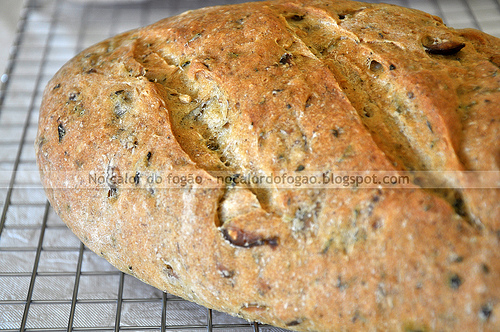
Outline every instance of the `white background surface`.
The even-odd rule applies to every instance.
[[[5,68],[7,64],[8,58],[12,43],[14,38],[18,20],[23,2],[22,0],[0,0],[0,76],[5,72]]]

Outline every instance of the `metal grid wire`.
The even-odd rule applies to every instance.
[[[210,310],[152,288],[116,270],[104,260],[87,249],[64,225],[49,205],[37,178],[33,143],[37,128],[38,111],[44,86],[55,72],[76,53],[89,46],[114,34],[148,24],[183,11],[209,5],[240,2],[228,0],[210,1],[197,0],[171,1],[148,1],[124,4],[89,3],[59,0],[27,0],[24,6],[6,73],[1,77],[0,104],[0,331],[261,331],[276,332],[285,330],[246,321]],[[456,28],[473,27],[500,37],[500,3],[496,0],[397,0],[387,2],[420,9],[443,18],[447,24]]]

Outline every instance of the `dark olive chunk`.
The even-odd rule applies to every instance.
[[[282,65],[291,64],[291,61],[292,55],[288,53],[284,53],[281,57],[279,61],[280,64]]]
[[[264,238],[256,234],[239,229],[235,228],[230,228],[228,229],[223,229],[222,231],[224,238],[232,244],[238,247],[249,248],[257,246],[268,245],[275,248],[278,244],[278,238],[276,237]]]
[[[375,60],[372,60],[370,63],[369,67],[371,71],[375,71],[374,72],[383,70],[383,68],[382,64]]]
[[[285,323],[287,324],[285,325],[290,327],[300,325],[302,323],[302,319],[298,319]]]
[[[116,187],[112,187],[108,190],[108,194],[107,196],[108,198],[112,198],[116,196],[117,192],[117,188]]]
[[[493,310],[492,305],[488,303],[482,306],[481,307],[479,314],[480,318],[485,321],[489,319],[491,315]]]
[[[305,15],[298,15],[296,14],[290,17],[292,21],[302,21],[304,19]]]
[[[451,288],[456,290],[457,289],[461,286],[463,282],[461,278],[461,277],[456,274],[451,274],[449,278],[449,285]]]
[[[167,264],[166,264],[163,269],[164,274],[168,277],[177,279],[178,277],[178,276],[175,272],[171,265]]]
[[[58,134],[59,142],[62,142],[62,140],[66,133],[66,131],[62,124],[60,122],[58,125]]]
[[[445,55],[452,55],[458,53],[464,46],[465,48],[465,43],[453,40],[449,40],[445,39],[435,38],[429,36],[422,38],[422,44],[426,52],[430,54]]]
[[[79,93],[77,92],[74,92],[70,93],[68,97],[69,101],[76,101],[78,99]]]

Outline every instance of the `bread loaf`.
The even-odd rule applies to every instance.
[[[500,40],[474,29],[455,30],[444,25],[440,18],[415,10],[384,4],[324,0],[259,2],[199,9],[105,40],[74,57],[51,79],[44,93],[35,147],[42,180],[50,203],[69,228],[92,250],[120,269],[158,288],[219,311],[299,331],[500,331],[500,193],[498,179],[500,163]],[[335,175],[367,174],[408,175],[411,181],[403,186],[380,183],[331,186]],[[470,175],[492,175],[490,183],[478,185]],[[419,177],[426,173],[433,185],[424,185]]]

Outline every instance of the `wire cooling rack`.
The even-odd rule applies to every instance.
[[[33,144],[37,128],[38,111],[44,86],[55,72],[76,53],[89,46],[114,34],[148,24],[183,11],[209,5],[240,2],[244,1],[213,1],[193,0],[173,1],[139,1],[116,4],[117,0],[93,2],[54,0],[25,1],[6,72],[1,78],[0,101],[0,331],[259,331],[276,332],[285,330],[249,322],[205,308],[157,290],[118,271],[101,258],[90,251],[66,228],[47,202],[37,177]],[[496,0],[400,0],[387,2],[420,9],[443,18],[447,24],[456,28],[473,27],[500,37],[500,3]]]

